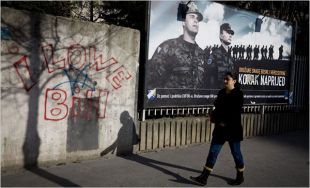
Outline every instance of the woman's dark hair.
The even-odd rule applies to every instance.
[[[240,89],[241,85],[238,81],[238,74],[231,72],[227,72],[226,71],[225,76],[230,76],[230,77],[234,79],[232,80],[236,80],[236,82],[234,86],[236,86],[234,87]]]

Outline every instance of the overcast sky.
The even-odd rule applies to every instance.
[[[275,19],[264,17],[260,32],[254,32],[255,28],[255,22],[257,17],[262,18],[263,16],[253,12],[245,11],[235,8],[212,2],[204,1],[196,1],[198,8],[205,18],[199,23],[199,32],[196,37],[197,44],[203,49],[208,45],[220,44],[219,37],[219,28],[222,23],[229,23],[236,34],[233,37],[233,41],[231,45],[260,45],[260,47],[263,45],[274,45],[274,58],[278,58],[278,49],[282,44],[284,48],[283,56],[288,56],[291,52],[291,45],[292,27],[286,22]],[[179,1],[151,1],[150,20],[149,49],[148,58],[150,59],[158,45],[168,39],[175,38],[183,34],[182,23],[183,22],[177,21],[177,9]]]

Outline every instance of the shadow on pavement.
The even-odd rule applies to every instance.
[[[136,154],[131,154],[133,155],[125,156],[118,156],[128,160],[130,160],[153,168],[163,172],[164,173],[168,175],[170,175],[176,178],[177,179],[170,179],[170,181],[172,181],[185,184],[199,185],[201,185],[194,182],[179,175],[178,173],[172,172],[162,167],[161,167],[157,165],[162,165],[166,166],[180,169],[198,173],[200,174],[201,172],[202,171],[198,170],[182,166],[172,164],[164,162],[159,161],[141,156]],[[217,178],[222,179],[228,183],[234,179],[210,173],[212,174],[209,175]]]
[[[40,168],[32,168],[27,170],[39,176],[47,179],[61,186],[66,187],[79,187],[81,186],[74,183],[67,179],[60,177],[48,172],[47,171]]]
[[[180,183],[196,185],[200,185],[196,183],[179,175],[179,174],[166,169],[158,165],[162,165],[177,168],[184,170],[186,170],[199,173],[201,171],[193,169],[177,165],[167,163],[158,161],[141,156],[140,155],[132,154],[133,155],[125,156],[119,156],[127,160],[129,160],[151,167],[160,171],[168,175],[175,177],[175,179],[170,179],[170,181],[172,181]]]
[[[134,122],[128,111],[123,111],[120,116],[120,121],[122,125],[118,133],[118,136],[115,142],[113,143],[103,151],[99,155],[103,156],[109,153],[116,153],[116,155],[125,159],[129,160],[151,167],[171,176],[177,178],[170,181],[172,181],[194,185],[200,185],[185,178],[174,172],[168,170],[158,165],[162,165],[177,168],[194,172],[200,172],[200,171],[193,169],[185,167],[167,163],[158,161],[141,156],[133,153],[133,145],[139,144],[140,140],[136,132],[136,127]]]

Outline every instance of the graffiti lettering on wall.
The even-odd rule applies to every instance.
[[[88,90],[86,94],[86,98],[72,97],[71,116],[77,116],[86,120],[91,119],[92,114],[93,112],[88,109],[92,109],[94,102],[88,99],[95,99],[95,106],[97,118],[101,119],[105,118],[106,108],[108,98],[109,90],[99,90],[98,96],[94,96],[94,91]],[[47,89],[45,93],[45,100],[44,119],[46,120],[57,121],[65,119],[68,115],[69,111],[69,104],[67,104],[67,95],[66,91],[59,89]]]
[[[88,72],[93,71],[101,73],[106,70],[105,80],[113,87],[113,90],[117,90],[121,88],[123,82],[132,78],[132,76],[124,65],[120,64],[114,57],[108,58],[104,58],[103,54],[97,52],[96,46],[91,46],[87,48],[79,44],[72,45],[65,49],[65,56],[58,53],[56,58],[56,50],[52,44],[47,45],[41,46],[42,54],[44,58],[43,62],[46,66],[48,73],[52,74],[62,70],[69,80],[67,81],[55,84],[54,87],[50,87],[45,91],[44,112],[44,119],[51,121],[59,121],[65,119],[70,114],[73,116],[77,116],[86,120],[92,116],[88,113],[95,113],[97,118],[105,119],[106,108],[108,100],[109,91],[108,89],[96,88],[97,82],[90,78]],[[29,67],[29,57],[26,54],[13,64],[15,69],[26,91],[29,92],[34,85],[39,81],[32,79],[32,72]],[[72,105],[68,104],[68,93],[61,87],[65,84],[69,84],[72,98]],[[95,112],[90,112],[90,109],[96,109]],[[89,108],[91,104],[93,108]]]
[[[68,58],[60,58],[60,60],[55,60],[54,55],[54,50],[53,45],[49,44],[50,45],[42,46],[42,51],[45,59],[45,63],[50,74],[57,70],[64,70],[67,74],[69,71],[65,67],[66,63],[69,67],[69,70],[75,69],[76,70],[81,70],[78,75],[81,75],[87,78],[87,74],[83,70],[95,68],[96,71],[99,72],[119,63],[114,57],[107,59],[109,60],[104,61],[102,54],[96,56],[96,47],[89,47],[89,57],[93,54],[93,58],[89,58],[91,60],[87,65],[86,62],[87,58],[86,51],[84,47],[78,44],[72,45],[68,48]],[[16,71],[22,82],[26,91],[29,91],[37,82],[31,79],[31,71],[29,70],[28,59],[29,59],[27,55],[25,55],[16,62],[14,64]],[[115,90],[121,87],[121,81],[130,79],[131,76],[127,69],[122,64],[113,70],[112,74],[111,74],[106,77],[106,80],[112,85]],[[72,80],[68,75],[69,79],[69,83],[72,83]]]
[[[89,66],[90,65],[86,65],[82,70],[80,70],[76,68],[72,65],[69,65],[69,69],[64,69],[64,72],[67,77],[68,77],[68,81],[57,84],[54,88],[55,89],[60,86],[64,84],[69,83],[70,84],[71,94],[73,97],[75,94],[76,93],[80,93],[81,89],[90,89],[93,91],[95,91],[96,90],[95,85],[96,87],[97,83],[96,81],[92,81],[88,76],[87,72],[86,71]]]
[[[115,70],[109,75],[106,78],[111,84],[114,88],[115,89],[117,89],[121,87],[120,83],[121,83],[122,80],[127,80],[131,78],[131,76],[128,71],[127,72],[124,66],[121,66]]]
[[[74,65],[77,69],[81,69],[85,66],[86,62],[90,62],[90,68],[96,67],[96,71],[100,71],[105,69],[113,65],[118,63],[114,57],[109,58],[108,60],[104,61],[104,58],[102,54],[97,55],[97,52],[96,47],[92,46],[91,45],[88,49],[88,54],[86,48],[79,44],[74,44],[68,47],[67,50],[66,57],[61,56],[58,60],[55,57],[55,50],[52,44],[47,44],[49,45],[42,46],[42,51],[45,59],[45,63],[47,67],[49,73],[51,73],[59,69],[64,69],[66,64],[69,65]]]
[[[15,61],[14,66],[16,70],[16,71],[22,82],[26,91],[28,91],[37,83],[31,77],[30,71],[29,68],[28,61],[27,63],[28,56],[24,55],[26,56],[24,56],[16,62]]]

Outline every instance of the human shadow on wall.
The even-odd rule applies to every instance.
[[[164,168],[158,165],[176,168],[180,169],[199,173],[200,171],[186,167],[168,163],[159,161],[141,156],[133,153],[133,145],[139,144],[140,140],[136,132],[135,124],[132,118],[127,111],[123,111],[120,116],[120,122],[123,124],[118,133],[118,136],[115,142],[106,149],[100,153],[102,157],[110,152],[114,153],[116,149],[116,155],[125,159],[139,163],[143,165],[151,167],[160,171],[166,174],[173,176],[176,179],[170,180],[172,181],[186,184],[190,184],[199,185],[181,176],[176,172],[171,171]]]
[[[121,113],[120,117],[120,121],[122,125],[122,126],[119,131],[118,134],[116,141],[111,145],[103,151],[101,152],[101,156],[105,155],[112,151],[112,154],[116,153],[117,156],[121,156],[129,154],[132,154],[133,152],[134,147],[133,146],[139,143],[139,139],[136,130],[135,124],[131,116],[130,116],[128,111],[125,111]]]

